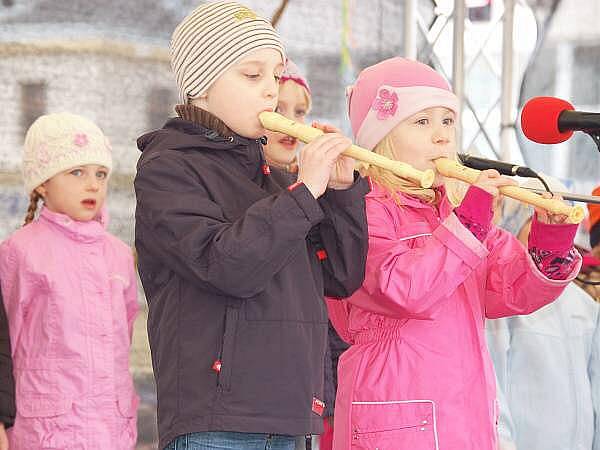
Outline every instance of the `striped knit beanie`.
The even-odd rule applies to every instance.
[[[171,66],[174,71],[182,102],[197,98],[208,90],[211,85],[226,71],[240,59],[255,50],[269,48],[279,51],[285,61],[284,48],[279,36],[268,21],[241,4],[231,1],[219,1],[203,4],[196,8],[178,25],[173,33],[170,45]]]

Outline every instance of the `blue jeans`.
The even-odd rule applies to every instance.
[[[294,450],[295,446],[295,437],[291,436],[274,434],[250,433],[228,432],[201,432],[182,435],[171,442],[164,450]]]

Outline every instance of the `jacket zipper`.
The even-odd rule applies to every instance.
[[[411,425],[395,427],[386,429],[382,429],[371,431],[361,431],[357,426],[352,432],[354,440],[357,440],[364,436],[403,430],[412,429],[420,427],[420,431],[426,431],[425,425],[427,425],[429,421],[422,421],[421,425]]]
[[[382,405],[399,404],[422,403],[431,403],[433,419],[431,423],[427,420],[422,420],[420,424],[392,428],[383,430],[369,431],[362,431],[356,426],[352,431],[352,439],[357,440],[363,437],[374,434],[403,430],[419,428],[422,431],[427,431],[427,426],[431,426],[433,432],[435,443],[435,449],[438,450],[439,448],[436,421],[436,405],[434,401],[430,400],[406,400],[402,401],[353,401],[351,405]]]
[[[237,329],[237,324],[239,316],[239,309],[231,306],[227,306],[226,309],[225,325],[220,356],[221,367],[218,373],[218,384],[221,389],[227,391],[231,389],[231,377],[233,358]]]

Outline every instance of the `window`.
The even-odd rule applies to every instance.
[[[32,83],[21,83],[21,127],[23,131],[24,135],[32,123],[40,116],[46,113],[46,84],[43,82],[36,82]]]
[[[600,82],[598,75],[600,68],[600,46],[596,45],[575,46],[573,57],[572,93],[571,102],[577,105],[600,105]]]
[[[340,59],[338,55],[325,54],[321,55],[315,55],[308,58],[306,66],[306,75],[313,88],[313,93],[312,97],[313,103],[313,111],[317,116],[327,118],[336,119],[340,117],[340,110],[345,103],[344,89],[345,87],[341,79],[340,73]]]
[[[469,20],[472,22],[489,22],[491,18],[491,0],[467,0],[467,8]]]

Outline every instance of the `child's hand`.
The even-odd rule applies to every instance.
[[[535,207],[535,209],[538,221],[549,224],[560,224],[567,223],[568,216],[561,214],[553,214],[543,209]],[[548,192],[544,192],[541,196],[547,199],[554,198],[552,199],[563,201],[562,197],[556,194],[552,195]]]
[[[346,150],[351,144],[350,140],[338,133],[326,133],[305,146],[300,153],[298,181],[304,183],[315,198],[321,197],[330,181],[331,174],[336,170],[336,164],[342,152]]]
[[[500,193],[499,188],[503,186],[517,186],[518,184],[515,180],[502,176],[499,172],[494,169],[488,169],[482,171],[478,177],[473,185],[478,187],[484,190],[492,195],[492,196],[497,197]]]
[[[343,134],[342,131],[338,128],[334,126],[329,124],[325,124],[315,121],[313,121],[311,125],[314,129],[315,128],[322,130],[325,133],[334,133]]]
[[[354,169],[356,163],[354,159],[344,155],[340,155],[334,167],[331,172],[328,187],[335,189],[347,189],[354,183]],[[321,130],[326,133],[335,133],[342,134],[341,130],[329,124],[323,124],[313,121],[312,126]]]
[[[3,423],[1,421],[0,424],[0,450],[8,450],[9,448],[8,443],[8,439],[6,431]]]

